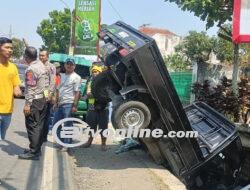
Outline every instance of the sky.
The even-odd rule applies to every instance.
[[[190,30],[205,31],[205,22],[202,21],[192,13],[188,12],[184,12],[173,3],[164,2],[164,0],[102,0],[102,5],[101,22],[107,24],[111,24],[119,20],[121,20],[132,26],[137,28],[144,24],[150,24],[150,26],[154,27],[167,29],[176,34],[182,36],[187,35]],[[74,0],[63,0],[68,5],[66,5],[59,0],[13,0],[3,1],[1,2],[0,21],[0,36],[8,36],[12,30],[12,37],[24,38],[32,45],[38,48],[43,44],[41,37],[36,32],[36,30],[42,20],[48,18],[48,12],[55,10],[63,10],[67,6],[73,9],[74,7]],[[215,35],[217,31],[216,27],[207,30],[208,35]]]

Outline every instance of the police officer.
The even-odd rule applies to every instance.
[[[43,141],[46,142],[49,129],[50,121],[50,116],[52,109],[53,105],[52,100],[52,96],[53,98],[56,88],[56,69],[54,65],[49,62],[49,53],[48,51],[43,49],[39,53],[39,59],[44,65],[46,69],[46,73],[45,88],[45,97],[47,101],[47,107],[45,120],[43,130]]]
[[[25,104],[24,108],[25,122],[29,140],[30,144],[29,145],[29,149],[25,150],[24,153],[19,155],[19,159],[26,159],[37,160],[41,154],[41,148],[43,141],[43,127],[46,114],[47,107],[46,100],[44,92],[45,88],[46,73],[46,69],[44,65],[41,61],[37,61],[37,50],[33,47],[27,47],[24,54],[24,59],[29,65],[25,73]]]

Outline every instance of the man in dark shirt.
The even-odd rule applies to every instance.
[[[105,151],[107,150],[106,141],[106,137],[104,137],[102,132],[106,129],[108,128],[109,115],[109,111],[107,103],[105,103],[93,98],[91,91],[91,83],[94,78],[100,73],[102,72],[102,67],[100,66],[93,66],[91,70],[91,74],[92,74],[91,78],[87,85],[88,108],[87,116],[86,117],[86,121],[89,126],[96,131],[97,129],[97,127],[98,125],[100,130],[101,128],[101,135],[102,143],[101,150]],[[93,139],[93,138],[94,137],[90,136],[87,143],[82,146],[83,148],[87,148],[91,146]]]

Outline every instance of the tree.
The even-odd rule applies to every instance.
[[[174,54],[169,56],[165,58],[164,59],[166,66],[173,70],[174,71],[185,71],[189,69],[187,68],[191,65],[190,62],[186,61],[184,57],[181,55],[177,53]]]
[[[195,16],[197,16],[202,20],[207,22],[206,27],[208,28],[207,29],[211,27],[216,23],[218,23],[217,26],[226,33],[225,37],[229,39],[232,37],[232,33],[226,29],[223,25],[225,23],[229,21],[232,21],[233,9],[233,0],[202,0],[196,1],[192,0],[166,0],[164,1],[175,2],[182,10],[187,11],[194,12]],[[236,96],[238,95],[238,89],[237,82],[239,66],[239,45],[234,43],[233,46],[233,63],[234,65],[232,79],[233,79],[232,84],[233,91]]]
[[[190,31],[188,36],[185,37],[182,43],[181,43],[176,47],[176,51],[181,53],[187,57],[190,61],[194,61],[198,63],[203,63],[207,61],[208,60],[213,48],[213,40],[205,33],[207,32],[202,32]]]
[[[25,47],[25,46],[23,41],[17,38],[12,38],[13,50],[13,57],[17,59],[21,59],[19,58],[23,55]]]
[[[233,5],[233,0],[164,0],[166,1],[173,2],[177,4],[182,10],[187,11],[193,12],[194,14],[202,20],[207,22],[206,27],[208,28],[207,29],[211,27],[216,23],[218,23],[219,28],[220,27],[225,23],[228,21],[232,21]]]
[[[249,67],[250,69],[250,44],[245,44],[241,46],[242,50],[242,54],[240,58],[241,66],[245,67]]]
[[[229,41],[231,44],[232,49],[233,48],[231,53],[232,57],[231,57],[229,52],[228,55],[230,55],[226,57],[231,58],[232,58],[233,65],[232,82],[232,89],[235,96],[237,97],[239,92],[238,89],[238,83],[237,83],[239,68],[239,44],[233,43],[232,44],[232,39],[231,24],[227,24],[223,26],[220,26],[220,30],[219,31],[218,36],[223,39],[221,42],[228,47],[230,47]],[[222,49],[222,51],[226,51],[224,50]],[[224,39],[224,43],[223,41]],[[220,58],[219,56],[218,58]]]
[[[51,52],[64,53],[68,53],[68,50],[70,42],[70,37],[71,17],[71,13],[69,9],[64,9],[64,11],[59,11],[55,10],[49,13],[49,19],[44,19],[40,24],[37,29],[37,32],[41,37],[47,49]]]
[[[219,60],[224,64],[232,64],[233,56],[233,45],[232,43],[221,38],[217,38],[216,41],[216,45],[214,47],[214,51],[216,55],[218,60]]]
[[[194,63],[197,63],[198,69],[198,81],[203,82],[205,78],[205,74],[204,73],[206,69],[207,65],[206,62],[208,61],[213,50],[214,43],[214,39],[209,37],[206,33],[207,32],[203,32],[199,33],[195,31],[190,31],[188,36],[186,36],[180,44],[175,48],[177,53],[178,53],[186,57],[190,65]]]
[[[228,31],[228,33],[231,33],[231,28],[232,28],[231,24],[227,24],[223,26],[221,26],[225,29],[220,29],[218,33],[218,34],[220,38],[218,38],[214,50],[216,54],[218,59],[223,63],[229,64],[233,64],[234,67],[233,72],[233,76],[232,87],[234,92],[237,97],[238,94],[238,83],[237,85],[238,71],[240,66],[244,66],[246,67],[250,65],[250,45],[248,44],[236,44],[232,43],[231,37],[227,35],[226,31]]]

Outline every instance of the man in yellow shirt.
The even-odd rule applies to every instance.
[[[12,111],[13,111],[13,104],[14,100],[13,95],[16,96],[21,96],[21,91],[19,87],[21,83],[18,72],[17,67],[12,63],[10,61],[13,51],[12,41],[9,39],[4,37],[0,37],[0,140],[4,140],[5,139],[6,131],[10,124]]]

